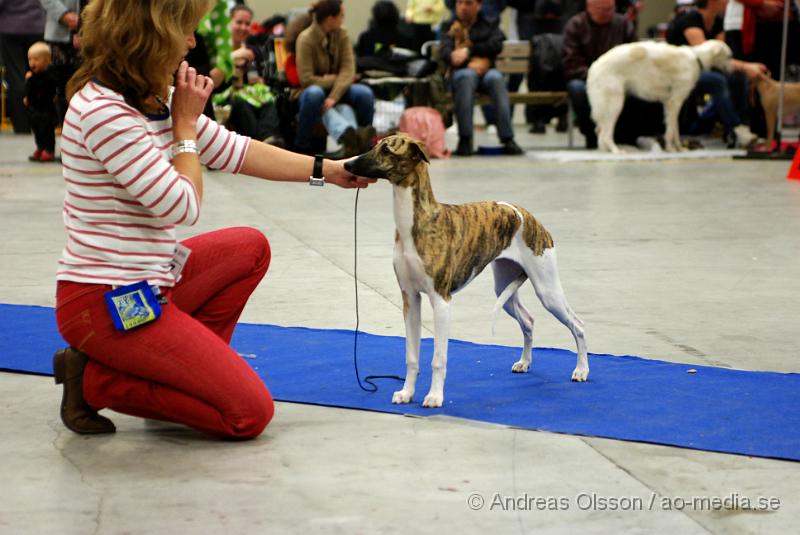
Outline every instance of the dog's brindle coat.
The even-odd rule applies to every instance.
[[[393,403],[408,403],[412,399],[419,367],[420,313],[420,292],[428,294],[434,313],[434,352],[431,388],[423,403],[427,407],[442,406],[449,330],[449,304],[452,294],[464,287],[488,265],[492,263],[498,299],[496,310],[500,305],[520,324],[524,339],[522,358],[511,367],[513,372],[527,372],[531,363],[533,318],[518,298],[517,290],[529,277],[544,306],[572,331],[578,347],[577,365],[571,379],[585,382],[589,372],[582,323],[567,304],[558,276],[553,241],[548,231],[525,209],[505,203],[488,201],[458,205],[440,204],[434,198],[427,169],[428,160],[419,143],[404,134],[385,138],[370,151],[344,164],[347,169],[357,175],[373,178],[388,178],[394,185],[394,213],[397,229],[395,241],[394,268],[402,291],[406,329],[406,358],[407,372],[404,388],[393,395]]]

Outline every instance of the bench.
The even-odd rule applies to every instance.
[[[504,75],[519,74],[527,75],[532,47],[530,41],[518,41],[508,40],[504,42],[502,51],[495,60],[495,68]],[[573,148],[573,114],[571,104],[566,91],[528,91],[526,92],[509,92],[509,101],[513,104],[538,105],[548,105],[557,106],[566,104],[568,108],[567,118],[568,122],[568,147]],[[423,45],[423,56],[428,50],[433,58],[438,58],[439,41],[430,41]],[[481,105],[490,104],[490,99],[488,95],[479,95],[476,102]]]

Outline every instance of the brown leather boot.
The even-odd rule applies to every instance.
[[[63,393],[60,411],[62,421],[66,427],[76,433],[83,434],[95,434],[114,433],[116,428],[112,421],[105,417],[100,415],[87,404],[83,396],[82,378],[88,358],[85,354],[73,348],[69,347],[57,351],[54,356],[53,363],[54,375],[56,384],[63,384]]]

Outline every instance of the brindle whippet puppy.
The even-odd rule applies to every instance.
[[[577,344],[577,364],[572,376],[573,381],[587,381],[589,370],[583,324],[567,303],[559,278],[553,241],[547,230],[526,210],[507,203],[489,201],[457,205],[439,204],[434,197],[428,173],[428,159],[418,142],[405,135],[394,135],[384,139],[370,151],[346,163],[345,168],[359,176],[388,179],[393,185],[396,231],[394,255],[394,268],[402,292],[406,333],[406,376],[403,388],[393,394],[392,403],[409,403],[414,395],[419,366],[421,292],[428,295],[434,314],[434,350],[431,387],[423,402],[424,407],[441,407],[443,403],[449,329],[451,295],[464,287],[488,265],[492,265],[497,297],[495,312],[501,307],[520,324],[524,340],[522,356],[511,368],[514,373],[528,372],[531,363],[533,317],[520,301],[517,291],[527,278],[531,280],[537,295],[546,309],[571,330]]]

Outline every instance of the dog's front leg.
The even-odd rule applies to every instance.
[[[406,376],[403,389],[393,393],[392,403],[403,404],[410,402],[415,392],[415,385],[419,370],[419,358],[421,327],[420,305],[421,301],[419,292],[413,291],[409,293],[402,291],[406,337]]]
[[[423,407],[434,408],[442,406],[444,398],[444,385],[446,374],[448,344],[449,340],[450,303],[437,293],[431,291],[430,300],[434,315],[434,353],[432,361],[432,376],[430,389],[423,402]]]

